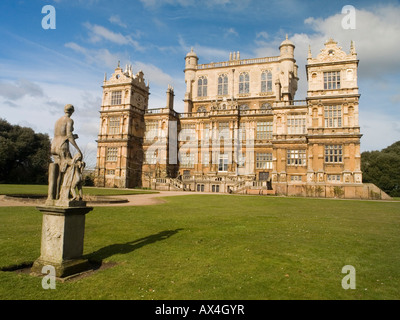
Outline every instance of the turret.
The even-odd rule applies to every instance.
[[[185,60],[185,71],[189,69],[195,69],[197,65],[198,62],[198,58],[196,54],[193,50],[193,48],[191,48],[191,51],[186,55]]]
[[[193,83],[195,80],[195,72],[197,68],[198,60],[198,58],[196,54],[191,47],[191,51],[186,55],[185,60],[185,77],[186,89],[184,101],[184,113],[188,113],[192,112],[192,89]]]
[[[297,89],[297,85],[298,77],[297,73],[298,67],[294,58],[294,53],[295,45],[288,39],[288,35],[286,35],[286,39],[282,42],[279,48],[280,50],[280,56],[279,60],[280,64],[280,71],[279,80],[280,80],[282,100],[293,100]]]
[[[282,42],[279,48],[280,50],[280,55],[281,59],[285,59],[286,58],[290,59],[294,59],[294,53],[295,45],[288,39],[288,35],[286,35],[286,39]]]

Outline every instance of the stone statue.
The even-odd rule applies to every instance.
[[[82,160],[82,153],[75,140],[78,139],[78,135],[73,134],[73,127],[74,123],[70,116],[74,113],[74,108],[71,104],[67,104],[64,108],[64,116],[57,120],[54,130],[54,137],[51,146],[51,155],[55,161],[49,165],[49,179],[48,198],[45,205],[52,206],[72,206],[83,205],[82,201],[82,172],[85,164]],[[77,150],[76,154],[73,158],[70,151],[70,144]],[[76,193],[75,188],[78,188],[78,194]]]
[[[83,256],[85,225],[85,215],[94,208],[86,206],[86,201],[82,201],[82,174],[85,164],[82,160],[82,153],[75,141],[78,137],[73,131],[73,121],[71,117],[75,108],[69,104],[64,107],[65,115],[56,121],[51,147],[51,152],[54,162],[49,165],[49,179],[48,198],[44,206],[38,206],[37,209],[43,213],[42,226],[41,249],[40,257],[32,264],[31,272],[35,275],[43,275],[44,267],[53,266],[56,277],[63,278],[86,271],[92,268],[91,264]],[[70,144],[77,150],[76,154],[72,157],[70,150]]]

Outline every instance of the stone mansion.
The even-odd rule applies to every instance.
[[[360,160],[359,92],[357,82],[358,58],[352,41],[349,53],[342,50],[334,40],[328,40],[318,55],[314,57],[309,49],[306,69],[308,88],[306,100],[294,100],[298,82],[298,69],[294,55],[295,45],[287,38],[280,44],[280,56],[245,59],[241,59],[239,52],[231,53],[227,61],[198,65],[198,57],[193,49],[186,55],[184,68],[186,88],[183,114],[174,111],[174,92],[172,87],[168,87],[165,107],[157,109],[148,109],[149,87],[141,70],[135,76],[130,65],[124,70],[118,65],[111,77],[104,79],[103,88],[95,181],[96,186],[129,188],[142,187],[163,190],[186,190],[202,192],[273,194],[358,198],[368,198],[371,191],[380,192],[376,187],[363,184]]]

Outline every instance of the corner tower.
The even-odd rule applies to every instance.
[[[144,113],[148,109],[149,85],[145,83],[143,71],[139,71],[135,76],[132,72],[132,66],[127,65],[125,70],[121,69],[119,62],[117,67],[112,75],[108,80],[106,75],[103,84],[103,94],[100,115],[100,129],[98,137],[97,162],[95,173],[95,185],[102,187],[132,187],[141,186],[141,180],[143,157],[143,151],[142,146],[145,129],[144,118]]]
[[[331,182],[348,184],[353,183],[358,184],[362,183],[360,143],[359,111],[358,113],[360,95],[358,91],[357,78],[358,61],[354,43],[351,42],[349,53],[344,52],[332,38],[325,42],[325,46],[315,58],[312,57],[311,49],[309,50],[306,68],[308,83],[308,92],[307,96],[308,108],[308,128],[309,154],[312,155],[308,163],[308,171],[307,178],[308,182]]]

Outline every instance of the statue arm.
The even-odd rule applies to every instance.
[[[74,134],[73,133],[73,120],[71,119],[72,120],[68,122],[67,127],[67,138],[69,142],[73,145],[80,155],[80,158],[82,158],[82,153],[75,140],[78,139],[78,135]]]

